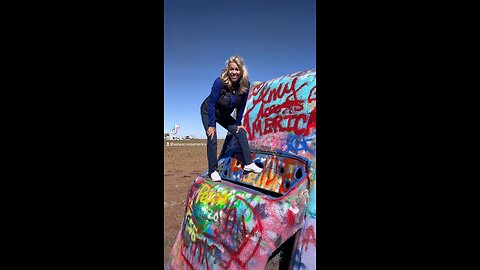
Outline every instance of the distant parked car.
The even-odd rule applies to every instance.
[[[166,269],[264,269],[269,259],[282,250],[283,254],[281,265],[294,269],[315,269],[316,263],[316,87],[316,69],[291,74],[263,82],[255,82],[251,86],[243,119],[243,123],[247,130],[253,159],[256,164],[264,169],[260,175],[243,171],[244,161],[237,141],[231,134],[227,134],[219,159],[219,172],[222,178],[221,182],[212,182],[206,171],[194,180],[188,194],[183,222],[170,254]]]

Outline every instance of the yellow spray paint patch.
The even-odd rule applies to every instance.
[[[225,191],[221,192],[223,191],[217,192],[216,190],[212,190],[212,188],[208,185],[203,185],[198,194],[196,199],[196,203],[200,202],[203,203],[209,203],[222,205],[226,204],[227,200],[228,200],[228,196]]]
[[[192,242],[195,242],[197,234],[197,228],[193,221],[191,217],[189,217],[191,216],[187,217],[186,226],[186,230],[189,235]]]

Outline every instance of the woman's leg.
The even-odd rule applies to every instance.
[[[212,140],[207,134],[207,149],[208,169],[208,173],[209,175],[215,171],[216,171],[218,167],[217,146],[217,132],[215,132],[215,133]],[[208,128],[208,113],[201,112],[202,122],[205,129],[205,133],[207,132]]]
[[[217,120],[220,125],[229,131],[232,135],[236,137],[238,141],[244,158],[245,164],[246,165],[251,164],[253,161],[251,157],[251,152],[250,148],[248,144],[247,132],[243,129],[239,129],[237,133],[238,126],[235,124],[235,120],[232,116],[228,115],[228,117],[225,117]]]

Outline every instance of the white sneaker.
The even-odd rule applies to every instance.
[[[260,173],[264,170],[263,169],[258,167],[253,161],[251,164],[244,166],[244,170],[247,171],[253,171],[255,173]]]
[[[210,176],[212,180],[212,181],[217,182],[221,181],[221,178],[218,172],[216,171],[214,171]]]

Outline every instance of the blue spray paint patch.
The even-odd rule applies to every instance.
[[[296,249],[293,258],[293,269],[298,270],[306,270],[307,268],[303,262],[302,261],[302,252],[298,249]]]
[[[316,218],[316,187],[311,191],[310,198],[310,199],[307,206],[307,212],[310,217],[315,218]]]
[[[308,136],[298,135],[292,133],[288,134],[287,141],[287,146],[286,151],[294,154],[298,154],[298,152],[303,151],[304,151],[313,155],[317,154],[316,153],[316,143],[313,138],[316,138],[316,132],[314,132],[314,133]]]

